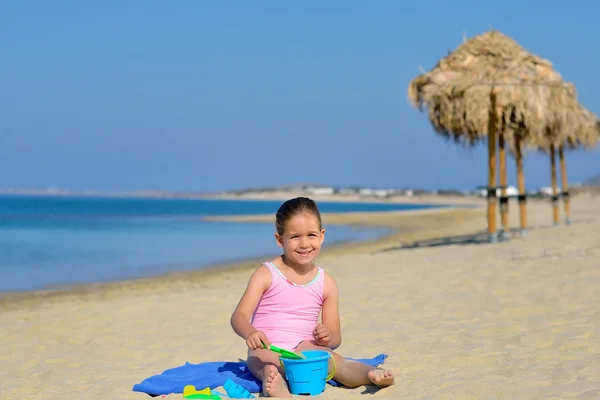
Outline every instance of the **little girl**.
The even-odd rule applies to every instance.
[[[264,396],[279,397],[292,397],[280,370],[279,355],[263,347],[273,345],[295,351],[318,349],[331,351],[337,367],[334,379],[347,387],[374,384],[381,388],[394,384],[394,378],[391,371],[372,367],[363,363],[347,360],[332,350],[340,346],[342,340],[338,304],[338,288],[335,280],[314,264],[314,259],[319,255],[325,232],[322,226],[320,213],[314,201],[303,196],[283,202],[276,215],[276,242],[284,250],[282,255],[260,266],[252,275],[244,293],[231,317],[231,324],[234,331],[245,340],[248,347],[248,366],[252,374],[262,381]],[[317,321],[322,311],[322,322]]]

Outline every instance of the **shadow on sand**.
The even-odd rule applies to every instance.
[[[375,251],[374,253],[380,253],[401,250],[405,250],[419,248],[428,248],[458,245],[472,245],[489,244],[488,235],[486,231],[475,232],[475,233],[434,238],[400,244]],[[499,235],[498,239],[498,243],[505,242],[512,240],[518,240],[522,239],[519,228],[511,228],[507,237]],[[529,227],[527,232],[537,230],[550,229],[557,226],[552,225],[545,226]]]

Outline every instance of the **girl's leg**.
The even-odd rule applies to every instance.
[[[334,377],[335,380],[347,387],[352,388],[364,385],[373,384],[381,388],[389,386],[394,383],[394,378],[391,371],[370,366],[360,362],[348,360],[338,354],[327,347],[319,346],[310,341],[304,341],[296,347],[296,351],[310,350],[312,349],[319,350],[323,350],[331,352],[337,367]]]
[[[263,395],[271,397],[287,398],[292,397],[289,391],[280,369],[280,364],[278,354],[266,349],[249,350],[247,363],[250,371],[257,379],[262,381]]]

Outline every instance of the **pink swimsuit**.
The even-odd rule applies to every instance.
[[[251,320],[251,325],[256,329],[262,331],[275,346],[291,350],[295,349],[301,342],[314,339],[313,331],[317,324],[324,300],[324,273],[322,269],[317,267],[317,275],[310,283],[303,285],[298,285],[287,280],[281,271],[270,261],[263,264],[271,270],[272,281],[268,290],[263,294]]]

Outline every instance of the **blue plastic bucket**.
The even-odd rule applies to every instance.
[[[280,357],[284,369],[290,392],[295,395],[316,395],[320,394],[325,390],[326,382],[333,378],[335,374],[335,360],[332,372],[328,375],[328,362],[330,358],[333,360],[330,352],[318,350],[307,350],[301,352],[307,359],[292,359]]]

